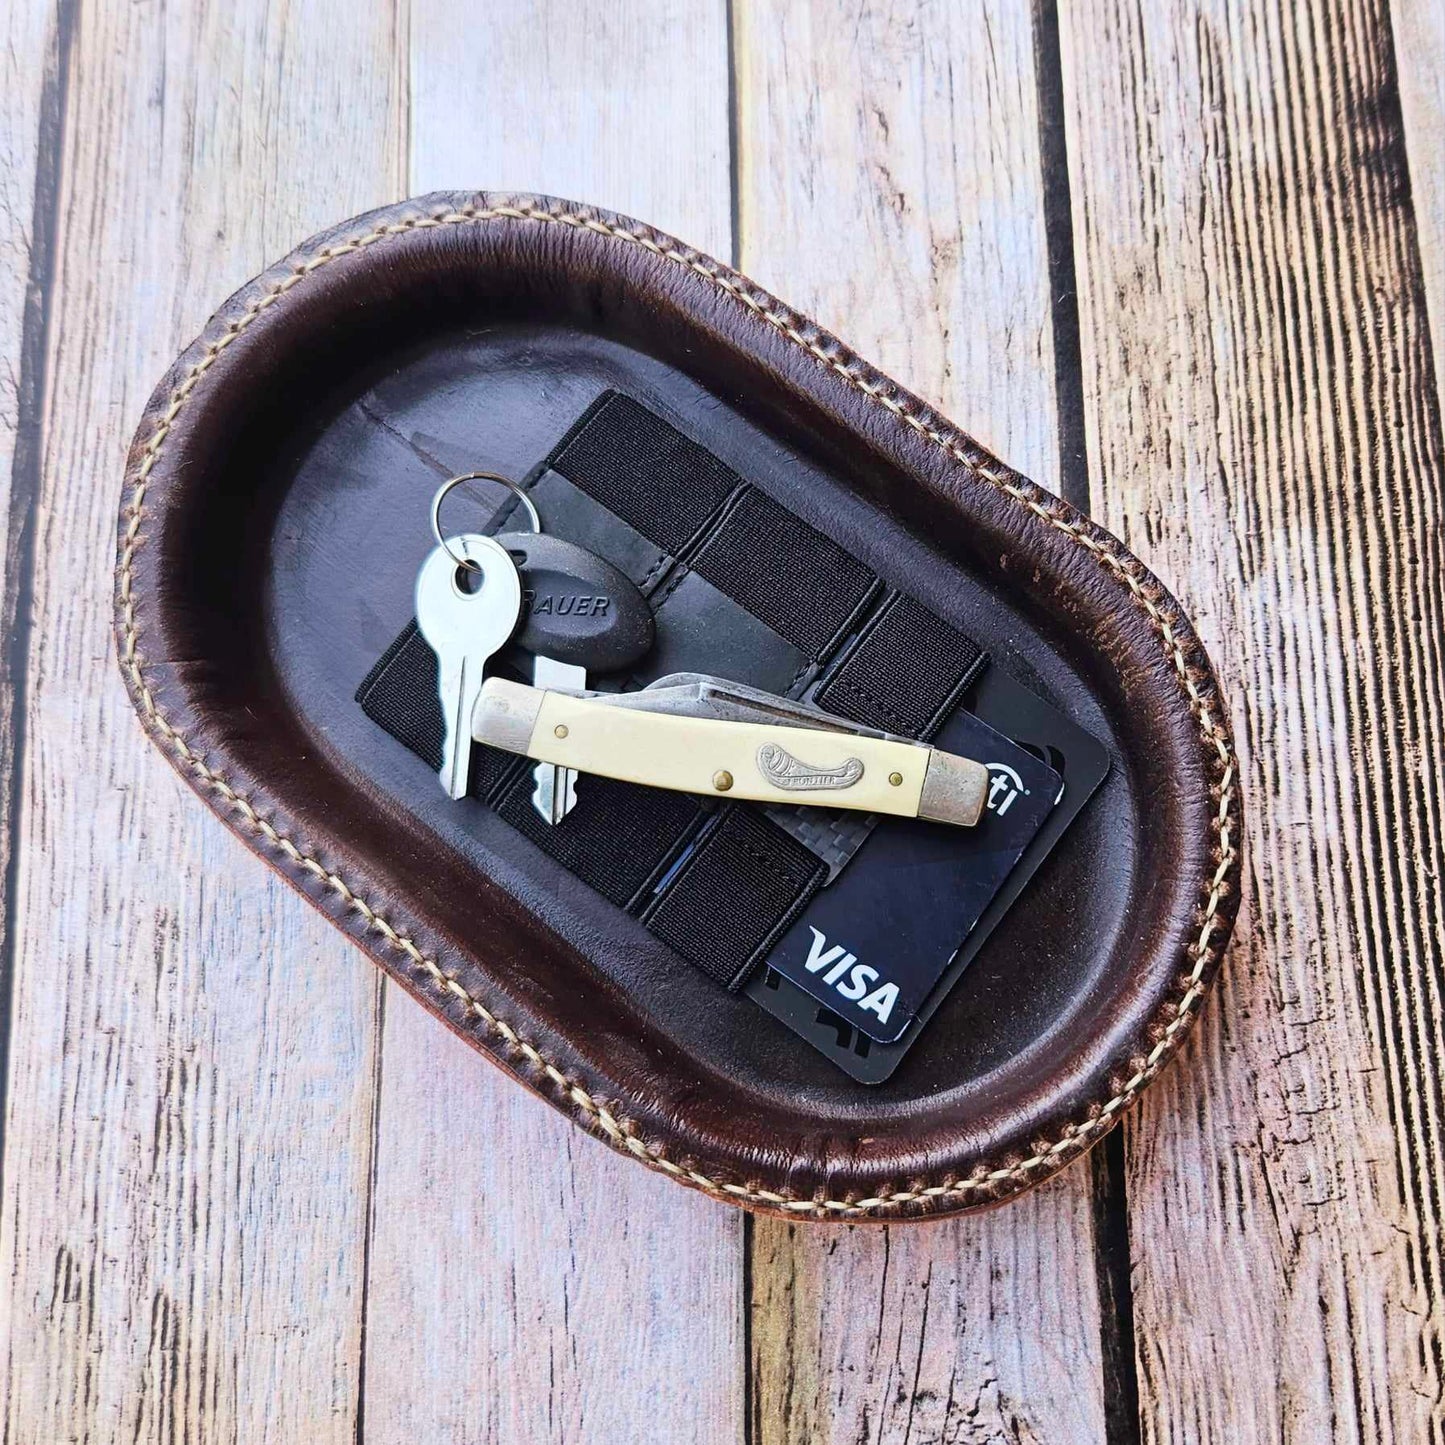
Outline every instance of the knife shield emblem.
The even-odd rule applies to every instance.
[[[857,783],[864,773],[864,764],[860,758],[850,757],[837,767],[827,768],[815,767],[800,760],[776,743],[767,743],[758,748],[757,764],[765,779],[778,788],[789,791],[805,791],[848,788]]]

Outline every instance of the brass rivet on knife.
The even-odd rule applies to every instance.
[[[890,773],[888,781],[892,786],[897,787],[901,786],[904,780],[903,775],[899,772],[895,771]]]
[[[563,724],[559,724],[554,729],[554,736],[559,739],[564,739],[568,736],[569,732],[567,725]]]
[[[712,781],[716,790],[725,792],[732,788],[734,781],[732,774],[725,770],[720,770],[714,774]]]

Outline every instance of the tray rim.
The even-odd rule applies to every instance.
[[[1178,603],[1122,543],[1057,497],[1015,473],[935,412],[824,331],[730,268],[641,223],[605,210],[548,197],[480,192],[470,198],[443,192],[377,209],[314,237],[230,298],[162,380],[146,409],[127,461],[117,545],[114,625],[119,668],[143,726],[180,774],[243,839],[376,958],[390,950],[437,999],[434,1011],[513,1077],[619,1151],[681,1182],[743,1207],[795,1219],[891,1219],[940,1216],[999,1204],[1048,1178],[1103,1137],[1173,1056],[1197,1017],[1231,932],[1239,901],[1242,860],[1238,771],[1229,724],[1210,662]],[[1198,729],[1206,776],[1215,776],[1209,820],[1211,872],[1198,881],[1198,930],[1184,950],[1174,990],[1162,1001],[1101,1094],[1048,1138],[1003,1141],[967,1169],[870,1193],[850,1189],[839,1199],[818,1188],[807,1194],[727,1177],[731,1169],[668,1153],[668,1144],[647,1141],[628,1117],[627,1100],[608,1100],[557,1064],[368,900],[372,881],[356,886],[273,823],[265,791],[235,786],[224,739],[185,733],[166,713],[145,663],[137,557],[145,543],[146,503],[174,427],[223,352],[318,271],[339,259],[420,231],[449,227],[520,224],[569,228],[642,250],[701,279],[717,301],[739,305],[959,467],[1012,500],[1033,523],[1053,528],[1083,549],[1124,599],[1147,617]],[[485,1028],[489,1041],[443,1011],[451,1004]]]

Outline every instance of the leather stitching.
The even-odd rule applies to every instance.
[[[797,320],[766,292],[753,291],[742,278],[641,228],[627,229],[589,211],[518,204],[444,210],[381,224],[347,240],[322,247],[256,298],[212,340],[175,389],[142,453],[132,486],[118,569],[122,640],[121,664],[149,729],[278,852],[355,911],[446,1003],[457,1002],[560,1091],[559,1095],[612,1142],[650,1166],[717,1196],[767,1205],[783,1212],[846,1218],[940,1199],[995,1200],[1016,1193],[1053,1172],[1109,1130],[1177,1045],[1194,1018],[1207,987],[1203,976],[1214,956],[1214,925],[1238,858],[1233,818],[1236,763],[1227,729],[1216,720],[1212,700],[1199,686],[1175,629],[1181,617],[1161,608],[1138,560],[1118,554],[1048,493],[968,454],[960,442],[890,392],[890,384],[830,337],[828,346],[798,329]],[[634,245],[694,273],[750,310],[790,341],[982,480],[998,488],[1034,517],[1068,536],[1121,584],[1157,631],[1199,728],[1206,755],[1219,763],[1218,805],[1210,823],[1216,839],[1217,867],[1204,886],[1198,934],[1187,948],[1181,992],[1150,1025],[1151,1049],[1128,1060],[1128,1076],[1111,1080],[1111,1096],[1024,1159],[994,1165],[982,1162],[967,1176],[856,1199],[807,1198],[722,1180],[675,1162],[556,1065],[352,889],[342,877],[288,839],[192,747],[161,711],[143,670],[133,579],[147,487],[174,422],[221,353],[261,315],[314,272],[340,258],[410,231],[495,220],[560,224]]]
[[[673,560],[667,552],[659,552],[656,559],[638,584],[639,590],[645,594],[650,585],[654,582],[667,565]]]

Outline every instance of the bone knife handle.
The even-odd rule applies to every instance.
[[[825,730],[654,713],[493,678],[484,682],[472,721],[475,740],[540,761],[614,779],[678,791],[768,803],[822,806],[971,826],[979,820],[987,793],[988,775],[982,764],[918,744]]]

